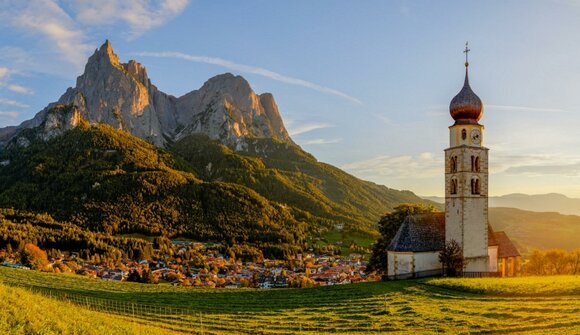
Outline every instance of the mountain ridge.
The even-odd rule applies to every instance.
[[[500,196],[489,197],[489,207],[505,207],[537,212],[555,212],[567,215],[580,215],[580,199],[576,198],[571,198],[559,193],[535,194],[530,195],[521,193],[513,193]],[[429,196],[421,196],[422,198],[439,203],[445,203],[445,198],[443,197]]]
[[[4,145],[24,129],[37,127],[44,122],[49,110],[57,105],[71,105],[77,107],[84,118],[91,124],[106,123],[117,129],[121,129],[160,147],[164,147],[169,143],[192,134],[204,134],[238,150],[244,150],[247,139],[258,138],[271,138],[294,145],[285,127],[274,98],[270,93],[256,94],[244,78],[227,73],[215,76],[206,81],[202,87],[178,97],[162,92],[150,81],[145,67],[134,59],[122,64],[108,40],[89,57],[83,73],[77,78],[75,87],[69,87],[58,101],[51,103],[32,118],[23,122],[18,126],[0,128],[0,146]]]

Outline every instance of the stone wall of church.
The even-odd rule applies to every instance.
[[[488,149],[477,146],[469,146],[465,145],[450,148],[445,151],[446,218],[446,241],[455,240],[463,246],[464,256],[468,259],[466,271],[474,271],[481,272],[488,271],[488,239],[487,235],[488,217]],[[479,181],[479,194],[473,194],[471,181],[475,178]],[[479,158],[479,171],[472,171],[472,156]],[[455,171],[452,167],[452,157],[457,157]],[[455,180],[456,187],[454,191],[452,186]],[[456,133],[452,138],[457,137]]]
[[[425,252],[402,252],[388,251],[387,255],[388,259],[388,270],[387,275],[391,277],[394,276],[403,277],[414,277],[415,274],[421,275],[421,272],[427,271],[438,270],[442,268],[441,264],[439,261],[439,251]]]

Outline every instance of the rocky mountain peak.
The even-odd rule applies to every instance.
[[[89,57],[84,73],[77,78],[76,86],[67,90],[57,102],[50,104],[32,119],[24,122],[15,129],[0,129],[0,145],[16,135],[21,129],[40,127],[46,123],[47,118],[52,118],[48,124],[57,124],[65,129],[76,126],[79,117],[90,123],[104,123],[129,132],[158,146],[164,146],[169,142],[175,141],[192,134],[204,134],[238,150],[246,150],[248,141],[257,138],[270,138],[290,144],[293,144],[285,128],[277,106],[272,95],[268,93],[257,95],[245,78],[228,73],[221,74],[207,80],[201,88],[177,98],[162,92],[152,85],[145,67],[135,60],[122,63],[108,40]],[[48,111],[56,105],[75,106],[75,117],[60,118],[57,123]],[[49,138],[56,134],[51,127]]]
[[[147,86],[151,85],[150,84],[146,69],[144,66],[143,66],[138,62],[134,60],[131,60],[127,63],[121,64],[126,71],[136,79],[143,84]]]

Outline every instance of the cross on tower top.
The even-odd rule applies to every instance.
[[[466,60],[465,62],[465,66],[467,67],[469,66],[468,59],[468,54],[471,50],[468,47],[468,40],[465,44],[465,50],[462,52],[465,53]]]

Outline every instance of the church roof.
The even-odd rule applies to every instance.
[[[516,247],[513,243],[509,238],[505,232],[501,231],[502,232],[495,232],[494,236],[498,243],[498,258],[515,257],[520,256],[520,254]]]
[[[445,213],[428,213],[417,215],[407,215],[407,216],[389,245],[388,251],[413,252],[439,251],[443,249],[445,242]]]
[[[492,228],[490,224],[488,224],[488,246],[499,246],[499,243],[495,236],[495,233]]]

